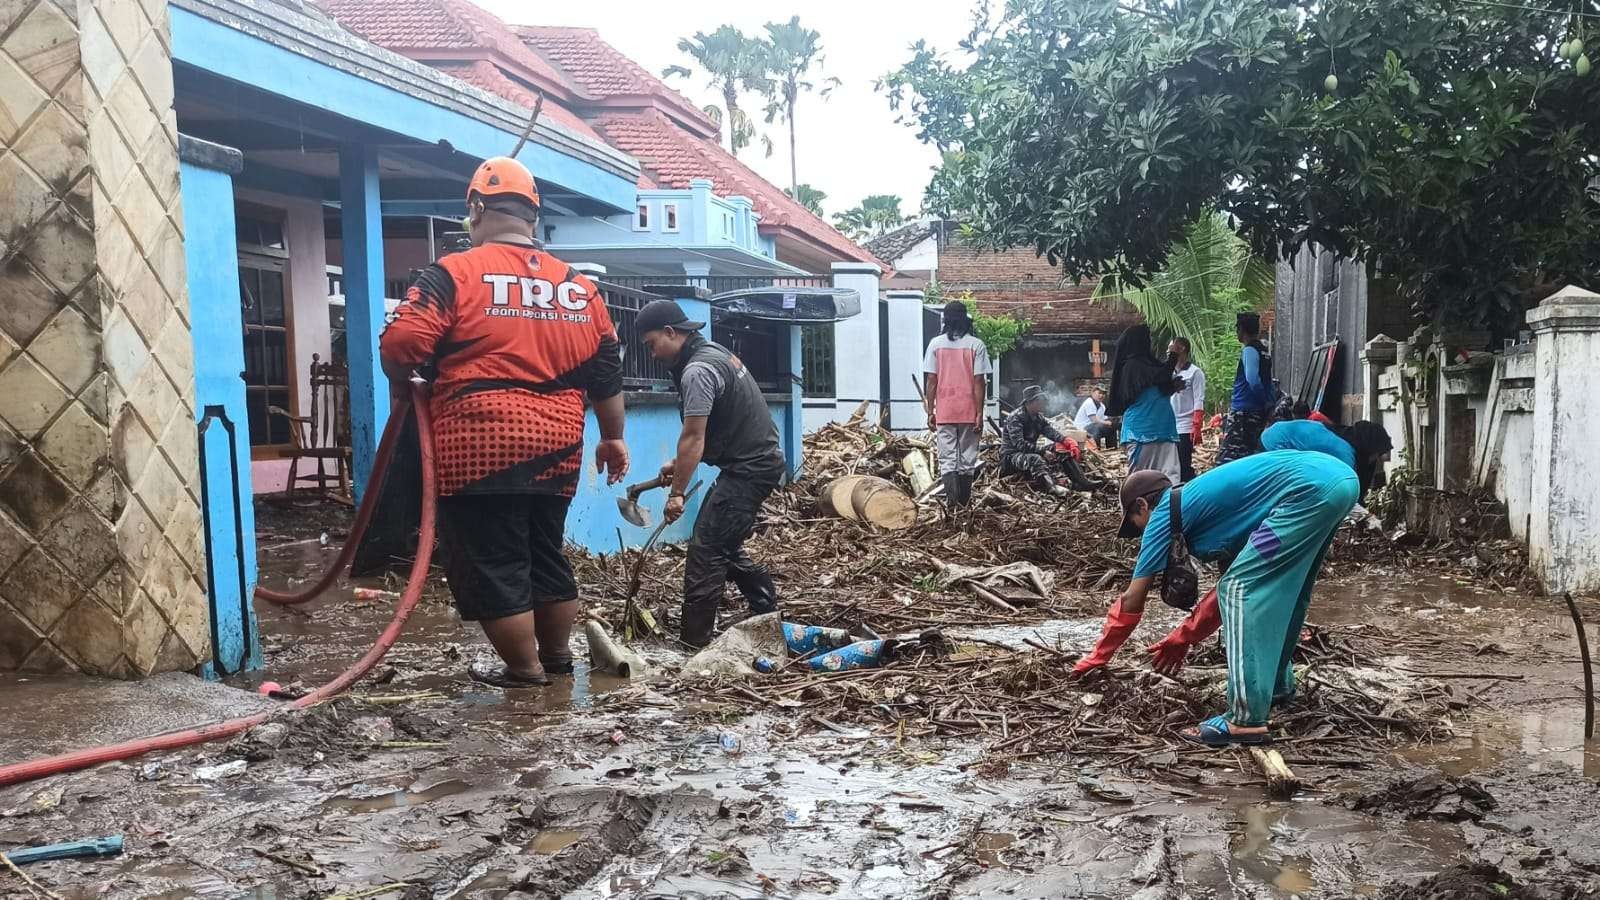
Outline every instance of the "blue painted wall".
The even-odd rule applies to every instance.
[[[651,511],[651,525],[643,529],[621,519],[616,500],[625,495],[625,485],[653,479],[663,463],[674,457],[681,424],[675,402],[633,402],[628,407],[624,434],[630,451],[631,470],[622,484],[610,486],[594,472],[592,454],[599,437],[598,425],[592,412],[586,417],[585,458],[582,476],[567,519],[566,541],[595,553],[615,553],[618,548],[618,529],[628,547],[641,547],[660,520],[667,493],[660,489],[641,496],[641,504]],[[660,543],[687,542],[702,498],[719,472],[713,467],[701,465],[695,476],[704,483],[695,497],[689,501],[685,516],[664,531]],[[786,448],[797,442],[789,414],[790,404],[768,400],[770,409],[779,429],[780,445]],[[791,475],[795,470],[795,459],[789,459]]]
[[[700,248],[729,247],[764,255],[763,242],[755,227],[760,217],[753,213],[749,199],[740,197],[725,199],[716,196],[707,190],[638,190],[637,204],[648,208],[648,228],[637,228],[637,213],[606,217],[602,222],[588,217],[550,216],[544,222],[557,227],[555,246],[690,246]],[[666,206],[675,204],[677,208],[677,230],[667,231]],[[731,231],[725,227],[730,219],[735,224]]]
[[[184,240],[194,352],[197,416],[205,417],[205,407],[220,405],[234,426],[239,505],[235,508],[228,436],[220,421],[212,421],[202,436],[206,483],[208,564],[212,588],[209,598],[217,645],[213,648],[216,664],[205,666],[209,675],[258,668],[262,663],[252,598],[257,579],[256,547],[252,495],[248,417],[243,379],[244,364],[232,179],[228,174],[185,163],[180,167],[181,201],[189,225]],[[236,514],[243,534],[244,597],[240,591]]]

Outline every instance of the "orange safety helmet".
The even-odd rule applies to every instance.
[[[495,157],[486,160],[479,166],[469,184],[466,200],[470,206],[474,196],[489,197],[509,195],[519,197],[528,201],[537,209],[541,204],[535,180],[528,168],[518,161],[509,157]]]

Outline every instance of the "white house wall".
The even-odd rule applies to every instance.
[[[937,270],[939,257],[937,240],[933,233],[929,235],[892,262],[894,269],[905,272],[928,272]]]

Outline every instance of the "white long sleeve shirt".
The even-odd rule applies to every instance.
[[[1192,364],[1174,373],[1186,383],[1183,389],[1171,395],[1170,400],[1176,417],[1179,434],[1193,434],[1193,411],[1203,408],[1206,390],[1206,381],[1204,371]]]

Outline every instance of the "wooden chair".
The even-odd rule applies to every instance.
[[[269,413],[289,420],[292,445],[290,468],[281,500],[289,503],[303,496],[312,496],[318,501],[331,500],[349,505],[353,502],[351,483],[351,442],[348,403],[349,380],[347,366],[336,362],[322,362],[314,353],[310,370],[310,415],[296,417],[280,407],[269,407]],[[300,468],[301,460],[316,460],[316,471],[302,474]],[[332,462],[334,471],[327,471],[326,462]],[[301,482],[310,482],[312,487],[302,489]],[[330,493],[329,484],[337,484],[337,490]]]

